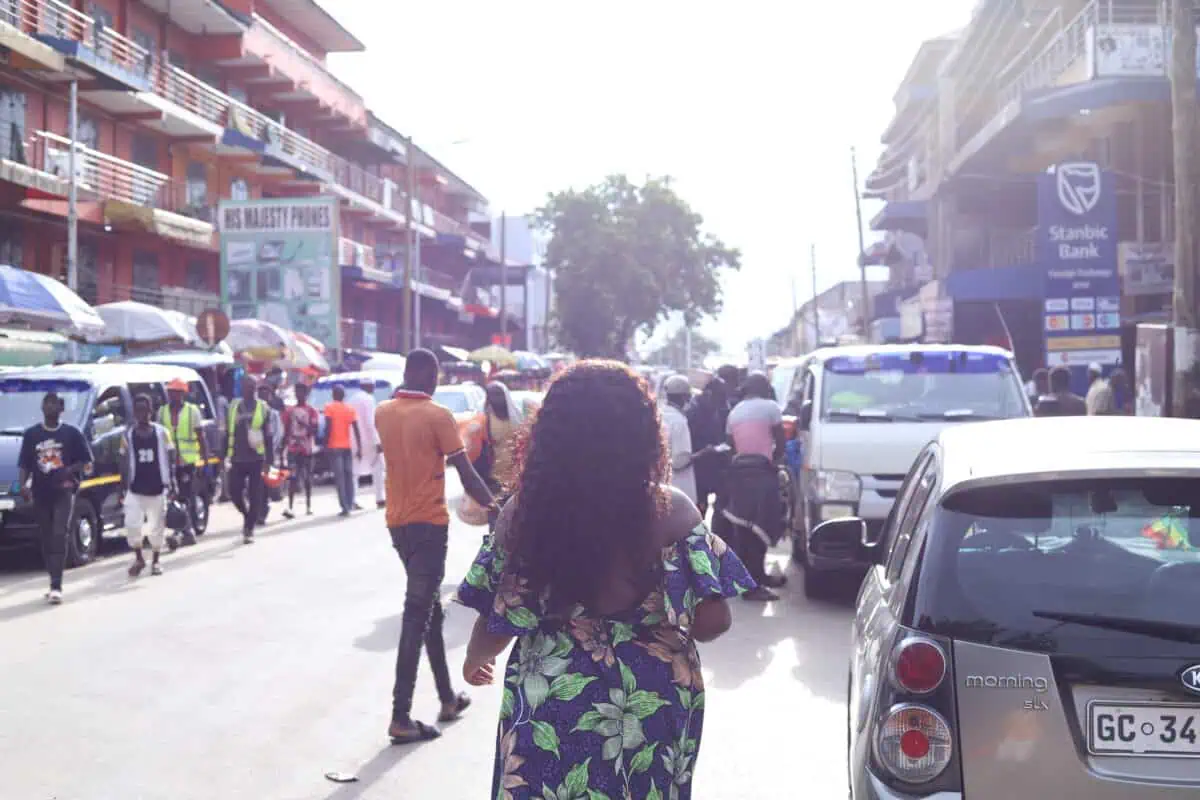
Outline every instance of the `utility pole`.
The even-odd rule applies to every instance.
[[[421,308],[422,304],[420,292],[418,290],[413,293],[414,348],[422,348],[422,317]],[[414,279],[417,284],[421,285],[423,274],[423,268],[421,258],[421,238],[418,230],[414,239],[413,247],[414,253]]]
[[[68,123],[70,144],[69,145],[68,167],[69,177],[68,182],[67,287],[78,293],[78,246],[77,167],[78,103],[78,80],[71,80],[69,90],[69,118]]]
[[[506,245],[507,217],[506,212],[502,212],[500,220],[500,284],[501,319],[500,324],[500,335],[503,346],[508,347],[507,334],[508,325],[507,296],[507,278],[508,280]]]
[[[816,251],[815,243],[810,246],[810,264],[812,291],[812,313],[814,332],[814,340],[812,349],[816,349],[821,348],[819,301],[817,274]]]
[[[865,264],[862,260],[861,255],[865,250],[860,189],[855,148],[851,146],[851,161],[857,228],[858,247],[860,267],[860,277],[862,293],[861,328],[861,333],[865,340],[868,335],[870,323],[870,298]]]
[[[406,155],[406,190],[408,198],[407,209],[407,243],[405,254],[401,318],[403,351],[408,354],[413,347],[412,313],[414,296],[412,282],[415,273],[414,260],[417,255],[415,243],[419,236],[416,226],[417,209],[416,194],[416,154],[412,136],[405,137]]]
[[[1173,118],[1173,153],[1175,198],[1174,287],[1172,308],[1174,326],[1192,329],[1196,328],[1196,282],[1197,250],[1195,226],[1197,219],[1197,186],[1198,180],[1196,155],[1198,121],[1196,100],[1197,78],[1196,69],[1197,41],[1193,18],[1193,0],[1171,0],[1172,22],[1170,77]]]

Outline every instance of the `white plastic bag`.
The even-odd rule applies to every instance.
[[[456,513],[459,519],[467,525],[476,526],[486,526],[488,523],[488,510],[476,502],[466,494],[464,493],[459,499],[456,505]]]

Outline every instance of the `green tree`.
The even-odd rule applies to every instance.
[[[703,219],[676,194],[668,177],[652,178],[639,187],[623,176],[611,176],[602,183],[580,190],[569,190],[551,195],[539,214],[540,225],[550,234],[545,263],[555,273],[556,341],[579,356],[625,358],[636,331],[650,332],[672,311],[682,311],[693,324],[701,315],[718,313],[722,304],[718,270],[740,268],[740,253],[702,230]]]
[[[645,359],[647,363],[657,365],[666,365],[681,371],[690,367],[700,367],[708,356],[720,351],[720,345],[715,341],[693,330],[691,346],[692,364],[685,364],[687,348],[686,341],[686,326],[681,326],[659,347],[650,353]]]

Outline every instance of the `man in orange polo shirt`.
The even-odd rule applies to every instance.
[[[441,732],[434,726],[413,720],[410,715],[421,648],[424,643],[442,706],[438,722],[457,720],[470,703],[469,696],[453,692],[443,640],[443,611],[439,592],[444,577],[450,518],[445,495],[445,472],[447,462],[457,470],[466,493],[481,505],[494,510],[495,500],[467,457],[453,412],[431,400],[438,383],[439,364],[432,351],[417,349],[407,356],[403,387],[377,408],[375,419],[385,461],[386,479],[386,518],[393,544],[407,572],[407,584],[397,656],[392,717],[388,733],[395,745],[437,738]]]
[[[353,466],[355,457],[360,457],[362,450],[362,441],[356,411],[345,402],[345,389],[341,384],[333,386],[332,401],[326,404],[323,411],[326,422],[326,436],[325,447],[330,467],[333,471],[341,510],[339,516],[348,517],[353,509],[357,481]],[[351,451],[351,432],[357,449]]]

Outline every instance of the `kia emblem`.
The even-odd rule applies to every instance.
[[[1185,689],[1195,694],[1200,694],[1200,664],[1195,664],[1185,668],[1180,674],[1180,681]]]

